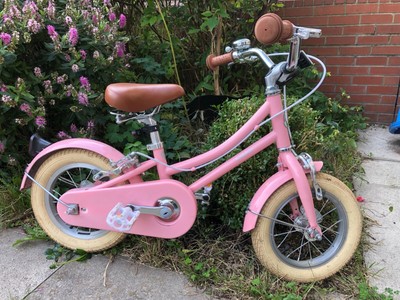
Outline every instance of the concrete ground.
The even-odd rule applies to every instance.
[[[383,292],[385,288],[389,288],[395,291],[400,291],[400,182],[400,135],[396,135],[390,134],[387,127],[380,127],[376,126],[362,132],[360,141],[357,147],[364,157],[363,166],[365,171],[365,175],[363,179],[355,179],[355,185],[357,196],[362,196],[365,200],[362,206],[366,220],[366,227],[368,244],[368,249],[365,254],[365,260],[366,264],[369,268],[369,275],[370,285],[377,287],[379,291]],[[399,300],[400,297],[395,295]]]
[[[86,262],[67,264],[55,270],[49,268],[51,261],[46,260],[44,253],[46,249],[54,247],[52,242],[31,242],[15,247],[11,244],[25,236],[21,229],[7,229],[0,232],[0,300],[14,299],[122,299],[172,299],[176,300],[185,299],[198,300],[211,299],[211,297],[195,289],[183,275],[173,272],[144,266],[120,257],[116,258],[109,266],[106,273],[106,267],[109,262],[107,257],[98,254]],[[363,163],[365,174],[364,180],[355,179],[356,194],[366,199],[362,205],[368,223],[368,237],[370,246],[364,257],[370,271],[370,285],[378,287],[381,292],[386,288],[400,291],[400,255],[398,251],[400,242],[400,205],[399,201],[400,183],[400,135],[391,135],[386,127],[372,127],[362,133],[358,146],[365,159]]]

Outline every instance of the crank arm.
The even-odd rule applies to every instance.
[[[170,199],[160,199],[162,200],[158,200],[158,202],[159,206],[145,206],[133,205],[129,205],[133,211],[138,211],[142,214],[154,215],[162,219],[169,219],[174,218],[178,216],[180,212],[180,210],[176,202]]]

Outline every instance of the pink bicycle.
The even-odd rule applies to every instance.
[[[311,93],[288,107],[278,87],[294,77],[298,69],[312,64],[311,60],[321,61],[300,51],[301,40],[322,35],[320,30],[296,26],[274,14],[266,14],[257,21],[255,31],[257,41],[267,45],[282,40],[289,40],[291,44],[287,60],[276,64],[271,59],[262,49],[250,47],[250,41],[246,39],[235,41],[228,53],[218,56],[209,55],[207,65],[211,70],[223,64],[251,62],[260,59],[270,70],[265,76],[266,88],[266,101],[243,127],[221,145],[203,154],[171,165],[167,163],[154,115],[158,112],[161,105],[184,95],[183,87],[173,84],[153,84],[118,83],[107,86],[104,98],[108,104],[122,112],[116,114],[117,123],[133,120],[141,121],[152,142],[146,147],[153,152],[153,157],[139,152],[133,152],[125,156],[114,148],[101,142],[88,139],[68,139],[47,146],[41,139],[32,139],[32,146],[46,145],[27,167],[23,179],[21,189],[31,188],[31,202],[36,219],[50,237],[67,248],[77,248],[92,252],[108,249],[121,241],[127,233],[162,238],[175,238],[184,234],[192,227],[197,215],[198,202],[210,200],[209,185],[231,170],[266,148],[273,145],[278,149],[277,165],[278,171],[258,188],[250,202],[244,218],[243,231],[250,232],[256,255],[265,267],[275,274],[289,280],[304,282],[319,280],[332,275],[344,266],[352,256],[359,243],[362,227],[362,216],[354,196],[350,189],[338,179],[320,172],[323,162],[314,162],[308,153],[295,154],[287,120],[287,111],[308,97],[321,84],[322,80]],[[271,121],[272,127],[270,132],[248,147],[188,186],[173,179],[173,175],[183,172],[193,172],[216,161],[233,150],[261,126]],[[159,179],[144,182],[142,174],[152,168],[156,168]]]

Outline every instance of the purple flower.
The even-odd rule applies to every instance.
[[[125,53],[125,43],[121,42],[117,42],[116,46],[117,56],[119,57],[123,57]]]
[[[4,153],[5,149],[5,146],[3,142],[0,142],[0,153]]]
[[[8,95],[2,95],[2,102],[6,104],[12,102],[12,98]]]
[[[40,22],[39,24],[36,20],[32,19],[29,19],[27,25],[29,31],[34,33],[38,33],[40,31],[41,27]]]
[[[108,14],[109,21],[111,21],[112,22],[116,20],[116,16],[115,13],[110,11],[109,16]]]
[[[78,100],[79,104],[80,104],[84,106],[88,106],[89,104],[89,102],[87,94],[82,92],[79,92],[78,95]]]
[[[124,14],[121,14],[119,20],[119,26],[120,28],[124,28],[126,25],[126,18]]]
[[[92,131],[93,130],[95,125],[93,120],[89,120],[91,121],[88,121],[87,125],[87,129],[88,131]]]
[[[0,88],[0,92],[6,92],[7,90],[7,86],[3,84],[1,84]]]
[[[30,116],[31,114],[32,116],[31,109],[31,108],[29,104],[25,103],[24,103],[20,105],[20,109],[23,113],[24,112]]]
[[[47,26],[48,33],[50,37],[53,41],[58,37],[58,34],[55,29],[54,26],[50,25]]]
[[[75,46],[77,43],[79,38],[77,29],[73,27],[71,27],[68,34],[69,34],[69,41],[72,46]]]
[[[88,79],[89,78],[87,78],[83,76],[81,76],[80,79],[81,86],[87,90],[88,92],[90,89],[90,83]]]
[[[85,50],[80,50],[80,53],[83,60],[87,60],[86,59],[87,54]]]
[[[47,12],[47,16],[48,14],[49,19],[54,19],[55,17],[55,9],[54,2],[51,0],[48,3]]]
[[[76,125],[72,123],[70,126],[70,131],[74,133],[78,132],[78,129]]]
[[[44,128],[46,124],[46,119],[42,116],[38,116],[37,118],[36,116],[35,123],[38,128]]]
[[[58,131],[57,137],[60,139],[68,139],[72,137],[70,136],[66,133],[64,131],[60,131],[59,133]]]
[[[58,76],[56,80],[58,84],[61,84],[65,82],[65,78],[64,75],[62,76]]]
[[[0,39],[1,39],[3,44],[6,45],[10,44],[11,40],[11,35],[7,33],[1,32],[0,35]]]

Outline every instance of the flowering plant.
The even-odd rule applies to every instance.
[[[124,8],[111,4],[110,0],[27,0],[23,2],[15,0],[3,0],[0,6],[0,112],[4,116],[0,120],[0,165],[23,163],[30,135],[36,131],[41,131],[44,135],[61,139],[79,136],[89,136],[100,135],[107,116],[102,98],[105,87],[110,83],[135,78],[135,74],[129,70],[130,55],[126,51],[129,40],[124,30],[127,20],[123,13],[118,13]]]

